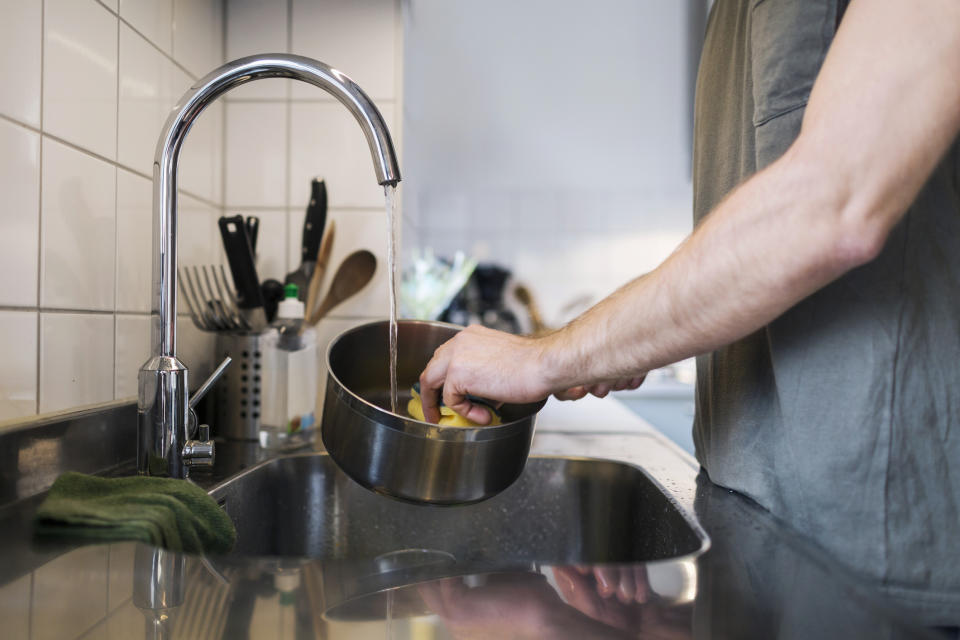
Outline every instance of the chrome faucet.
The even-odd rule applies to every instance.
[[[187,367],[176,357],[177,282],[177,179],[178,161],[185,137],[204,108],[230,89],[260,78],[291,78],[318,86],[332,95],[352,113],[364,132],[373,160],[378,184],[394,186],[401,180],[393,144],[386,124],[370,98],[345,74],[322,63],[305,57],[282,54],[262,54],[229,62],[198,81],[183,95],[168,118],[158,141],[153,168],[153,252],[151,358],[140,368],[138,408],[138,473],[186,478],[191,465],[212,462],[212,444],[208,438],[193,442],[189,414]]]

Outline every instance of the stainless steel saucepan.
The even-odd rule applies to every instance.
[[[398,328],[398,357],[399,415],[389,412],[388,321],[376,321],[344,331],[330,343],[327,353],[328,377],[321,430],[324,444],[336,464],[354,480],[373,491],[409,501],[445,505],[470,503],[489,498],[510,486],[522,472],[533,436],[535,416],[546,401],[520,405],[505,405],[500,409],[503,425],[480,427],[460,427],[440,426],[410,418],[405,411],[411,388],[436,348],[456,334],[462,328],[441,322],[400,321]]]

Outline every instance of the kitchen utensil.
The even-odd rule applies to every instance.
[[[317,308],[310,313],[306,319],[306,325],[314,325],[336,306],[357,293],[371,280],[376,269],[376,258],[369,250],[358,250],[351,254],[343,261],[333,277],[329,291],[324,299]]]
[[[306,299],[305,309],[310,310],[314,308],[316,304],[322,282],[324,278],[332,249],[335,236],[335,221],[331,220],[326,230],[316,257],[316,263],[311,276]]]
[[[301,253],[301,264],[297,269],[286,276],[285,284],[296,284],[300,292],[298,297],[302,301],[306,300],[309,281],[314,269],[317,252],[324,232],[327,214],[327,195],[325,183],[322,179],[314,178],[311,184],[311,198],[307,208],[302,234]]]
[[[261,402],[261,379],[264,333],[253,333],[221,332],[217,335],[215,348],[218,358],[231,357],[235,363],[224,373],[220,383],[213,392],[215,397],[214,405],[217,419],[213,422],[216,436],[232,440],[255,441],[259,439],[261,420],[260,410]]]
[[[235,296],[229,286],[223,266],[203,265],[202,267],[192,266],[179,269],[179,278],[183,284],[182,291],[195,326],[204,331],[244,331],[250,328],[237,309]]]
[[[550,330],[543,321],[542,316],[536,303],[533,298],[532,294],[528,288],[521,284],[514,286],[513,292],[518,301],[524,306],[529,316],[531,323],[532,335],[537,336],[542,335],[550,331]]]
[[[245,220],[245,228],[253,255],[256,256],[257,244],[260,219],[255,216],[247,216]]]
[[[264,305],[267,321],[272,323],[276,316],[279,302],[284,299],[284,285],[275,279],[266,279],[261,285],[261,290],[264,301]]]
[[[327,351],[328,377],[322,422],[322,440],[332,458],[352,479],[373,491],[411,501],[450,505],[474,502],[491,497],[511,485],[523,470],[534,431],[535,416],[546,401],[519,405],[505,404],[500,408],[503,425],[483,427],[442,427],[389,412],[388,321],[375,321],[344,331],[331,342]],[[437,348],[463,328],[439,322],[401,320],[398,325],[398,379],[400,388],[408,391],[400,396],[402,407],[408,402],[410,389]]]
[[[233,217],[221,217],[218,222],[224,246],[236,289],[237,306],[252,331],[260,332],[268,326],[263,303],[263,298],[251,248],[246,232],[245,222],[241,214]]]

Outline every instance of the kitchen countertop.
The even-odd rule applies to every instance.
[[[107,638],[166,637],[373,638],[443,638],[514,637],[547,638],[761,638],[782,637],[813,638],[942,637],[924,630],[873,587],[746,499],[711,484],[698,470],[697,462],[616,401],[590,398],[576,403],[549,402],[540,415],[532,455],[584,456],[624,461],[643,469],[710,536],[710,547],[703,555],[690,554],[672,561],[610,566],[639,595],[627,604],[600,595],[595,568],[540,565],[524,572],[509,568],[485,576],[453,577],[398,589],[386,599],[374,593],[349,615],[324,615],[324,560],[232,557],[205,559],[185,556],[183,604],[164,610],[139,610],[133,603],[135,554],[152,554],[149,548],[131,543],[77,547],[38,545],[30,540],[30,518],[38,500],[24,500],[0,512],[0,618],[7,638]],[[253,447],[225,446],[218,452],[218,468],[210,475],[196,475],[197,484],[210,488],[245,467],[258,465],[265,457]]]

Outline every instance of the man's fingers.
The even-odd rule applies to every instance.
[[[637,587],[635,583],[632,568],[625,568],[620,570],[620,582],[617,594],[618,599],[624,604],[628,604],[632,602],[636,594]]]
[[[645,566],[641,565],[634,567],[634,582],[636,589],[634,598],[637,603],[646,603],[650,598],[650,589],[647,571]]]
[[[449,364],[449,351],[442,346],[435,351],[433,356],[421,374],[419,380],[420,384],[421,404],[426,422],[438,423],[440,417],[438,399],[443,388]]]
[[[588,387],[589,392],[593,395],[599,398],[604,398],[609,393],[610,389],[610,385],[606,383],[599,383]]]
[[[578,400],[586,396],[588,392],[584,386],[578,386],[567,390],[555,393],[554,395],[558,400],[567,401]]]
[[[602,598],[609,598],[615,594],[620,583],[620,578],[618,569],[614,567],[594,567],[594,574],[597,584],[597,591]]]
[[[456,413],[473,422],[480,425],[486,425],[490,423],[492,418],[489,410],[482,406],[471,402],[465,398],[461,401],[457,403],[451,404],[446,397],[445,392],[444,403]]]

